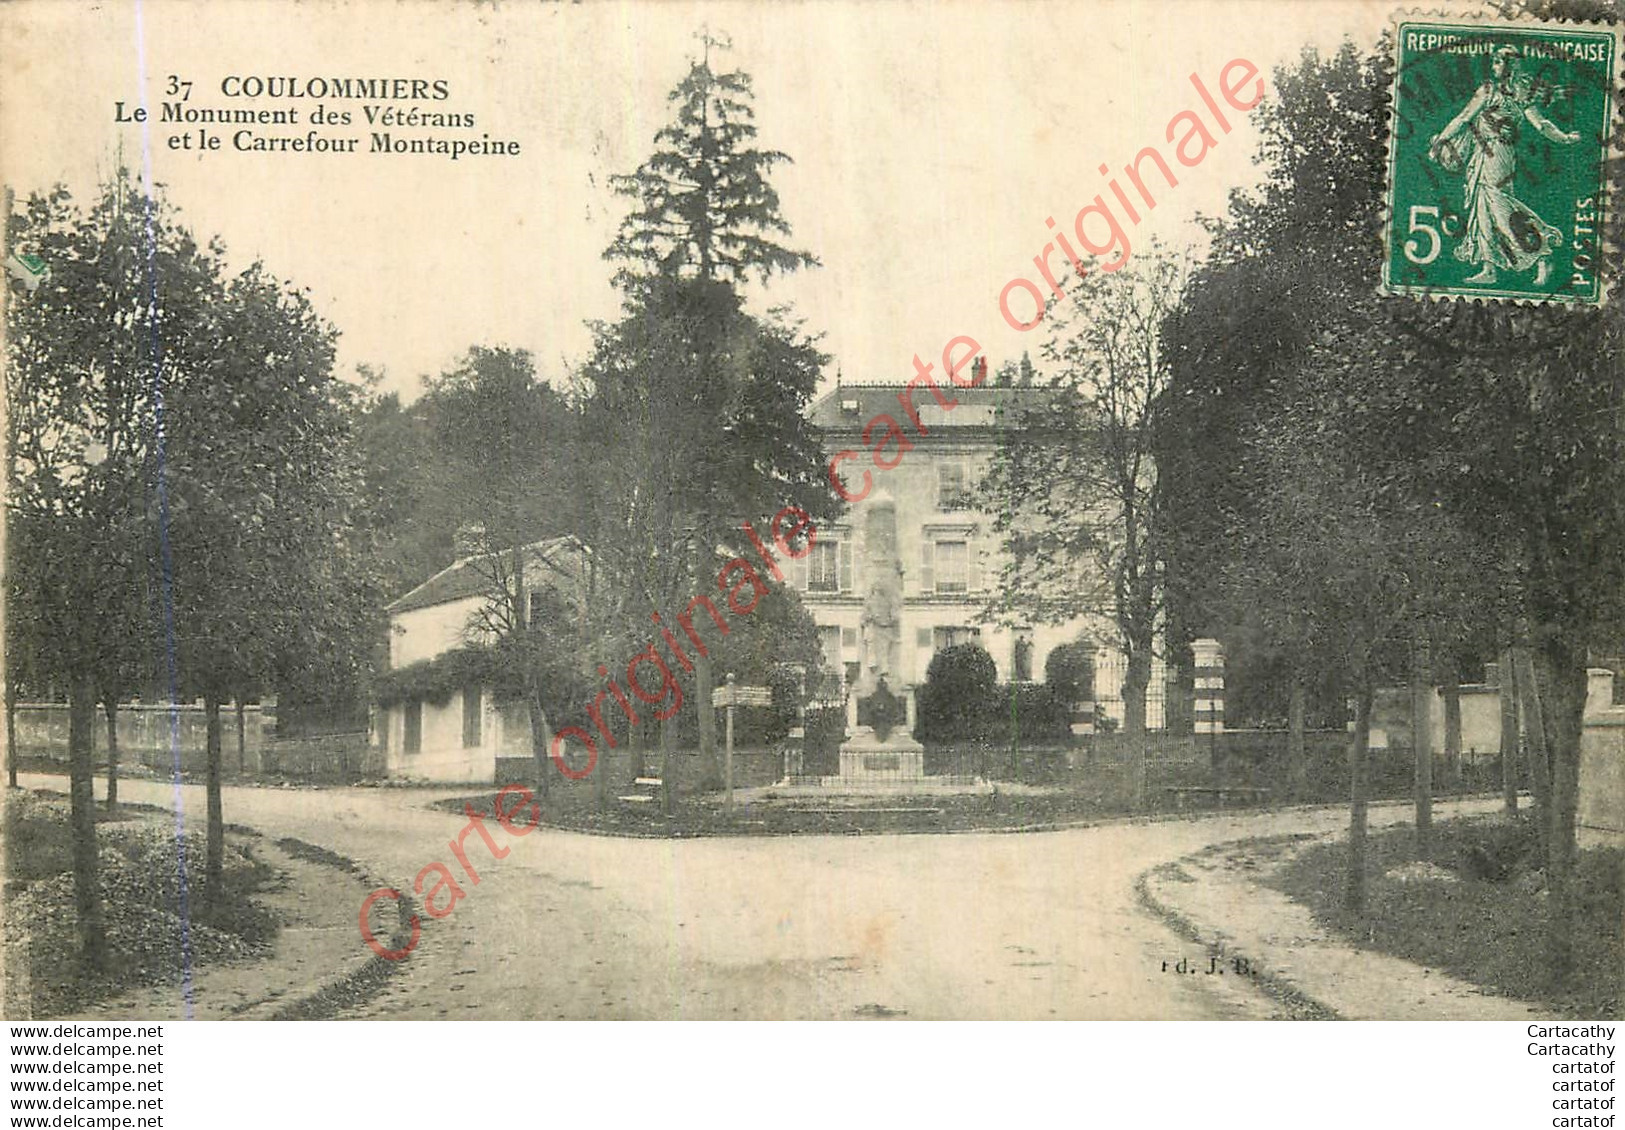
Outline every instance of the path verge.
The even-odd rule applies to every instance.
[[[1216,845],[1144,872],[1135,884],[1141,904],[1179,933],[1227,960],[1244,959],[1261,988],[1302,1018],[1386,1020],[1525,1020],[1551,1017],[1550,1011],[1531,1003],[1491,995],[1460,979],[1395,957],[1349,945],[1320,926],[1307,908],[1263,883],[1263,879],[1309,845],[1333,839],[1332,835],[1299,835],[1234,841]]]

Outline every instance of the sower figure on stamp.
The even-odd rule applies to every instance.
[[[1453,252],[1458,260],[1482,265],[1467,283],[1493,283],[1497,277],[1497,268],[1519,272],[1536,267],[1534,286],[1544,286],[1549,278],[1551,249],[1562,243],[1562,234],[1513,195],[1520,122],[1526,122],[1552,143],[1571,145],[1581,140],[1579,132],[1567,133],[1547,119],[1531,98],[1530,82],[1517,75],[1514,64],[1519,52],[1513,47],[1502,47],[1492,56],[1492,79],[1481,85],[1463,111],[1430,141],[1429,154],[1436,163],[1453,172],[1465,169],[1465,234]]]

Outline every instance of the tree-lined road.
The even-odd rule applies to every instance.
[[[445,919],[425,921],[421,943],[383,993],[349,1015],[356,1018],[847,1018],[904,1014],[912,1018],[1267,1018],[1280,1013],[1275,1004],[1239,979],[1163,974],[1162,961],[1203,955],[1136,904],[1134,881],[1141,871],[1212,843],[1252,835],[1336,829],[1347,813],[1319,810],[1065,830],[1051,833],[663,840],[608,838],[542,829],[516,840],[491,827],[507,858],[492,861],[476,834],[467,839],[470,860],[482,879]],[[291,836],[334,849],[406,890],[420,868],[438,858],[463,877],[447,846],[467,820],[423,807],[437,792],[348,788],[322,791],[227,788],[226,804],[234,819],[275,837]],[[170,807],[175,793],[166,782],[125,781],[125,798]],[[183,787],[182,803],[201,820],[202,789]],[[63,778],[24,778],[29,786],[61,788]],[[1407,809],[1374,812],[1378,822],[1405,817]],[[366,956],[358,932],[355,957]]]

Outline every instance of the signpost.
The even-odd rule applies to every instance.
[[[733,807],[733,759],[734,737],[734,710],[736,706],[769,707],[772,703],[772,691],[767,687],[736,685],[734,673],[729,672],[726,677],[725,685],[714,688],[712,696],[713,707],[726,707],[724,766],[725,788],[725,810],[731,814]]]

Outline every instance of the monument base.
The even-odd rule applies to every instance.
[[[839,748],[839,781],[843,783],[866,784],[904,784],[921,782],[925,779],[923,746],[904,730],[893,730],[884,741],[876,735],[871,727],[861,725]]]

